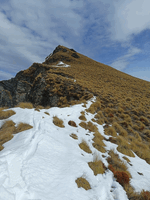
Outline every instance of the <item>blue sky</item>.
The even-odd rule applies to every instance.
[[[53,0],[49,1],[45,0],[0,0],[0,80],[5,80],[13,77],[21,70],[27,69],[34,62],[43,62],[45,59],[55,48],[59,44],[73,49],[97,61],[111,66],[119,70],[131,75],[145,80],[150,81],[150,0],[63,0]]]

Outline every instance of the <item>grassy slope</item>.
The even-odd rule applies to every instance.
[[[61,79],[64,80],[69,77],[73,84],[78,84],[85,88],[97,96],[97,103],[87,111],[89,112],[97,114],[93,120],[101,124],[106,123],[105,130],[105,134],[110,135],[109,141],[118,144],[117,150],[126,155],[130,156],[134,156],[132,151],[136,153],[140,157],[146,160],[146,162],[150,164],[150,157],[149,153],[150,149],[150,82],[145,81],[131,76],[112,68],[112,67],[97,62],[81,54],[77,53],[81,58],[74,58],[71,56],[73,52],[66,47],[61,46],[61,47],[67,49],[67,53],[62,51],[56,53],[41,65],[49,68],[47,75],[47,80],[52,77],[61,76]],[[102,140],[97,132],[93,128],[92,124],[84,124],[83,125],[90,130],[95,131],[94,144],[98,150],[102,151],[103,145]],[[72,67],[52,67],[59,62],[58,61],[62,61],[66,64],[70,65]],[[48,60],[52,58],[56,58],[57,62],[49,64]],[[30,68],[24,72],[26,73],[30,73]],[[76,79],[76,83],[74,83],[73,79]],[[112,170],[116,166],[111,166]],[[110,157],[114,157],[113,153]],[[112,127],[108,126],[112,124]],[[110,159],[110,165],[112,162]],[[129,188],[125,189],[129,191]]]

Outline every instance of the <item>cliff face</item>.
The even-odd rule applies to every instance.
[[[75,83],[75,80],[67,75],[62,73],[57,73],[56,74],[57,70],[55,66],[57,61],[67,61],[71,62],[71,60],[68,56],[60,55],[56,55],[58,51],[67,52],[67,49],[65,49],[60,46],[58,46],[51,55],[46,58],[45,62],[41,64],[39,63],[33,63],[31,67],[26,70],[18,72],[15,78],[9,79],[11,80],[0,81],[0,107],[6,106],[8,107],[12,107],[16,106],[19,102],[31,102],[35,106],[39,105],[46,106],[59,106],[64,105],[76,100],[84,99],[87,100],[93,95],[81,86]],[[79,57],[72,48],[72,58],[75,59]],[[54,64],[53,67],[48,64]]]

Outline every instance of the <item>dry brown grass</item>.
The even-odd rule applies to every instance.
[[[72,138],[77,140],[78,138],[79,137],[75,134],[73,132],[70,136],[71,138],[72,136]]]
[[[86,190],[92,189],[91,188],[91,187],[89,183],[85,178],[81,177],[79,178],[77,178],[75,182],[77,183],[78,188],[82,187],[83,188]]]
[[[118,135],[127,136],[128,135],[127,131],[121,126],[116,122],[115,121],[112,125],[116,131],[118,133],[120,134]]]
[[[15,123],[11,120],[7,121],[6,120],[0,129],[0,146],[1,146],[0,148],[2,151],[3,147],[2,145],[6,142],[12,139],[13,137],[13,132],[14,134],[16,130],[15,125]]]
[[[63,123],[63,120],[60,119],[56,116],[54,116],[53,119],[53,123],[57,126],[63,128],[65,127]]]
[[[50,115],[48,112],[44,112],[45,114]]]
[[[143,191],[139,193],[134,191],[133,187],[129,184],[127,185],[125,185],[124,188],[126,192],[129,199],[134,200],[149,200],[150,198],[150,192],[148,191],[141,190]]]
[[[17,133],[30,129],[34,127],[28,124],[24,123],[22,123],[22,122],[18,124],[16,129],[15,133]]]
[[[24,108],[25,110],[25,108],[32,109],[33,108],[33,104],[29,102],[20,102],[16,107]]]
[[[86,109],[86,111],[92,113],[93,114],[99,111],[101,107],[101,103],[98,99],[96,102],[92,103],[88,109]]]
[[[124,163],[126,162],[124,162],[120,159],[119,158],[118,154],[117,154],[112,150],[110,150],[109,153],[110,157],[107,158],[108,163],[113,167],[115,171],[121,171],[125,172],[131,177],[130,173],[127,171],[127,165]]]
[[[70,120],[68,123],[70,126],[77,127],[76,123],[74,121]]]
[[[109,127],[104,129],[104,133],[107,135],[110,135],[115,137],[116,135],[117,137],[116,129],[115,131],[114,127],[110,126]]]
[[[100,160],[98,155],[96,154],[94,154],[93,161],[94,162],[90,162],[88,163],[89,167],[93,170],[94,175],[101,174],[103,174],[105,172],[105,168],[103,162]]]
[[[34,128],[28,124],[23,123],[19,123],[17,127],[15,127],[15,123],[11,120],[8,120],[7,122],[6,120],[0,129],[0,150],[4,149],[3,148],[2,144],[3,145],[6,141],[7,142],[13,138],[13,134],[27,130],[31,128]]]
[[[124,159],[129,163],[130,163],[130,160],[125,156],[123,156]]]
[[[15,114],[16,114],[16,112],[12,110],[3,111],[3,109],[0,109],[0,120],[9,118],[11,116]]]
[[[104,147],[105,147],[105,145],[103,141],[104,138],[103,137],[97,130],[94,134],[93,142],[95,143],[92,144],[94,148],[95,148],[99,151],[103,153],[107,152],[106,151]]]
[[[79,144],[79,147],[83,150],[88,153],[92,153],[92,152],[89,147],[86,141],[85,140],[81,140],[83,141]]]
[[[37,106],[36,106],[35,110],[38,109],[36,110],[44,109],[44,107],[40,105],[39,105]],[[47,109],[50,107],[46,108]]]
[[[96,125],[94,125],[90,120],[89,122],[85,123],[87,122],[80,122],[79,125],[83,128],[87,130],[88,129],[90,131],[94,132],[98,131],[98,129]]]
[[[79,115],[79,119],[83,121],[86,121],[86,119],[85,115],[81,115],[80,117]]]

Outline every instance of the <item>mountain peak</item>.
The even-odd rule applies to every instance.
[[[60,60],[61,59],[63,61],[67,61],[71,62],[72,61],[71,57],[74,58],[80,58],[80,57],[77,52],[73,49],[70,49],[66,47],[59,45],[58,45],[51,54],[50,54],[45,58],[45,62],[42,64],[48,64],[56,62]]]

